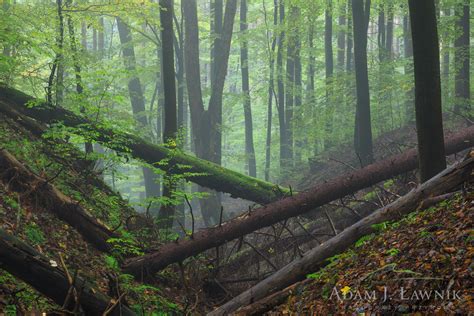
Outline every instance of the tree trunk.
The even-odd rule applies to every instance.
[[[344,29],[344,28],[346,24],[346,18],[345,5],[340,15],[339,16],[338,21],[339,29],[337,37],[337,67],[339,72],[342,72],[344,70],[345,52],[345,37],[346,33]]]
[[[281,31],[278,38],[277,65],[277,75],[278,97],[277,107],[278,113],[279,123],[280,145],[280,173],[287,167],[286,163],[289,158],[288,152],[287,127],[286,128],[287,123],[285,109],[285,91],[284,80],[283,53],[285,37],[284,27],[285,17],[285,11],[284,0],[279,0],[279,26],[281,27]]]
[[[356,109],[355,140],[355,148],[356,152],[359,157],[362,166],[365,166],[373,162],[371,118],[369,87],[367,61],[367,34],[370,9],[370,0],[366,0],[364,9],[364,0],[352,0],[354,39],[354,56],[356,76],[357,105]]]
[[[0,230],[0,267],[31,286],[44,295],[54,301],[57,305],[62,306],[65,302],[67,298],[69,299],[68,309],[72,312],[75,304],[73,296],[67,297],[71,287],[71,283],[67,274],[59,268],[52,265],[52,259],[38,252],[32,247],[1,229]],[[85,314],[92,315],[103,315],[106,310],[112,315],[136,315],[133,311],[119,302],[112,310],[107,310],[113,306],[114,300],[102,294],[92,287],[90,283],[81,277],[77,277],[75,281],[77,292],[80,292],[80,298],[78,303]]]
[[[404,15],[403,20],[403,35],[404,51],[404,55],[405,59],[407,59],[405,68],[404,69],[405,75],[409,74],[412,75],[413,71],[413,63],[412,59],[413,55],[413,49],[411,37],[411,30],[410,23],[408,15]],[[405,115],[406,121],[410,123],[414,122],[415,114],[414,116],[415,111],[414,102],[414,86],[407,91],[406,96],[405,109],[406,113]]]
[[[268,96],[267,123],[265,162],[265,181],[269,181],[270,177],[271,148],[271,138],[272,119],[273,99],[275,96],[275,102],[278,103],[278,98],[275,92],[274,76],[275,64],[275,58],[274,58],[277,41],[277,35],[273,32],[272,37],[271,48],[269,52],[269,62],[270,66]],[[276,29],[278,22],[278,0],[274,0],[273,19],[273,24]]]
[[[302,103],[302,72],[301,53],[301,49],[300,28],[299,23],[296,23],[295,28],[294,41],[295,39],[294,64],[294,89],[293,87],[294,101],[293,122],[292,127],[295,131],[299,131],[302,127],[301,125],[302,119],[302,111],[301,107]],[[301,162],[302,156],[303,143],[302,138],[304,139],[306,137],[299,137],[299,133],[292,137],[296,139],[294,147],[295,156],[293,164]],[[293,18],[294,21],[301,21],[301,15],[300,8],[297,6],[294,7]]]
[[[333,88],[333,75],[334,69],[333,50],[332,43],[333,29],[332,25],[333,5],[332,0],[327,1],[327,7],[325,11],[325,30],[324,37],[325,59],[325,80],[326,78],[325,86],[326,92],[325,125],[325,135],[324,139],[325,149],[331,148],[333,144],[332,141],[332,134],[333,126],[332,122],[333,118],[333,113],[334,111],[332,102]]]
[[[222,137],[221,133],[222,121],[222,99],[224,86],[228,65],[228,61],[233,30],[233,25],[237,7],[237,0],[227,0],[222,31],[222,35],[215,40],[214,47],[219,53],[215,56],[215,62],[214,83],[212,86],[208,110],[204,110],[200,80],[199,57],[199,39],[197,15],[197,5],[191,0],[185,0],[184,10],[185,20],[185,60],[187,76],[186,76],[193,129],[196,145],[197,156],[201,158],[215,163],[221,165],[221,147]],[[201,200],[201,209],[205,223],[209,226],[216,223],[219,219],[220,201],[219,197],[215,192],[201,188],[201,190],[208,193],[210,197]]]
[[[474,166],[474,157],[457,164],[441,173],[392,203],[382,208],[353,225],[323,244],[305,253],[303,257],[297,259],[277,272],[208,314],[208,316],[227,315],[235,311],[241,306],[245,306],[301,280],[308,274],[319,270],[327,264],[327,259],[344,251],[352,245],[363,236],[378,232],[374,225],[384,222],[398,220],[403,216],[423,206],[422,201],[429,197],[442,194],[457,187],[469,178]]]
[[[142,130],[148,128],[148,122],[145,110],[145,101],[141,83],[136,71],[136,62],[135,53],[132,41],[132,35],[128,25],[124,23],[120,17],[116,17],[118,31],[120,39],[125,67],[132,76],[128,82],[128,90],[134,118],[137,124],[137,130]],[[147,198],[155,198],[160,196],[161,191],[159,183],[157,183],[158,178],[151,168],[143,167],[143,172],[146,195]],[[155,202],[150,210],[153,214],[157,213],[158,209]],[[151,140],[151,136],[147,135],[149,140]]]
[[[253,137],[253,127],[251,105],[249,82],[248,44],[246,37],[248,36],[247,32],[248,28],[247,21],[247,0],[241,0],[240,15],[240,29],[242,37],[241,44],[241,64],[242,84],[245,124],[245,153],[246,155],[248,172],[249,176],[256,177],[257,173],[256,168],[256,161]]]
[[[79,62],[78,50],[76,40],[75,32],[74,28],[74,24],[70,16],[71,15],[67,15],[67,23],[70,40],[70,44],[71,48],[74,67],[75,78],[76,82],[76,91],[79,96],[83,94],[84,87],[83,87],[81,70],[81,66]],[[87,36],[85,24],[86,23],[82,23],[81,29],[82,41],[82,45],[83,49],[87,49]],[[84,145],[86,154],[93,153],[93,148],[92,143],[86,141]],[[66,7],[70,6],[72,0],[66,0]],[[81,113],[85,113],[85,107],[81,104]]]
[[[473,115],[470,111],[471,107],[470,90],[470,0],[465,0],[462,5],[458,5],[456,12],[458,18],[457,22],[457,26],[461,31],[461,33],[455,41],[455,61],[456,69],[460,70],[456,72],[455,85],[455,98],[456,96],[454,111],[456,114],[467,115],[468,119]]]
[[[412,32],[414,57],[415,89],[415,104],[417,133],[419,156],[420,179],[423,183],[442,170],[446,168],[445,150],[443,139],[443,129],[441,99],[440,68],[438,36],[436,20],[436,12],[434,0],[409,0],[409,7]]]
[[[174,36],[173,25],[173,0],[160,0],[160,17],[162,48],[162,67],[163,79],[164,101],[164,124],[163,141],[165,146],[173,150],[176,148],[177,127],[177,111],[176,88],[174,62],[174,45],[173,40]],[[159,209],[159,215],[160,227],[168,230],[172,228],[175,212],[175,208],[172,203],[166,203]],[[165,176],[163,188],[163,196],[171,200],[172,194],[176,187],[172,175],[167,173]]]
[[[417,149],[412,149],[405,152],[367,166],[351,173],[342,175],[322,184],[318,185],[307,191],[275,202],[260,208],[255,209],[220,226],[202,230],[196,233],[189,239],[178,241],[164,245],[156,252],[140,257],[130,259],[123,267],[125,272],[134,275],[152,274],[162,269],[171,263],[178,262],[207,250],[213,248],[262,228],[275,224],[286,219],[300,215],[324,205],[330,202],[382,181],[417,168]],[[464,129],[464,130],[447,140],[447,153],[454,153],[470,147],[474,142],[474,126]]]
[[[158,167],[176,174],[184,174],[185,178],[200,185],[231,194],[231,196],[241,198],[262,204],[266,204],[290,193],[288,189],[227,169],[210,162],[186,154],[178,150],[172,152],[166,147],[153,144],[134,135],[110,129],[105,126],[80,117],[69,111],[58,107],[50,107],[45,103],[38,102],[34,99],[16,90],[0,86],[0,110],[7,115],[17,118],[10,110],[15,109],[24,115],[30,116],[41,122],[48,124],[61,121],[67,126],[76,127],[76,131],[80,133],[81,130],[92,132],[100,143],[119,152],[124,152],[136,158],[141,159],[148,163],[153,164],[163,159],[169,159],[168,165],[157,164]],[[35,101],[36,107],[27,107],[26,104]],[[185,168],[179,168],[181,164]]]
[[[352,17],[352,0],[348,0],[347,7],[347,39],[346,60],[346,70],[347,72],[351,72],[353,68],[352,64],[353,54],[352,50],[353,46],[353,29],[352,24],[353,26]]]

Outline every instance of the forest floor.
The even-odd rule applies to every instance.
[[[472,259],[474,255],[474,193],[472,185],[467,193],[458,195],[426,210],[412,213],[399,222],[387,223],[379,227],[379,233],[363,237],[349,250],[330,259],[328,265],[323,269],[307,276],[313,281],[296,288],[286,302],[267,314],[272,315],[344,315],[358,313],[381,314],[414,313],[433,315],[459,314],[466,315],[474,311],[473,295],[474,265]]]
[[[207,268],[212,258],[201,256],[185,263],[185,274],[176,266],[170,267],[161,272],[150,286],[133,281],[131,277],[120,273],[119,264],[113,256],[102,253],[93,248],[71,227],[58,219],[46,209],[38,207],[33,195],[20,195],[11,191],[7,184],[0,181],[0,228],[31,245],[38,251],[59,262],[61,257],[72,274],[77,270],[80,275],[90,281],[103,293],[117,297],[117,290],[127,293],[126,302],[134,309],[146,315],[157,310],[165,313],[202,314],[224,301],[209,299],[216,284],[208,282],[210,273]],[[63,192],[79,202],[96,217],[112,228],[117,227],[134,212],[118,195],[103,187],[97,187],[96,175],[85,174],[74,168],[74,158],[66,146],[34,137],[16,122],[3,117],[0,121],[0,143],[28,168],[42,177],[48,179]],[[473,247],[461,246],[461,241],[452,236],[461,236],[461,231],[472,225],[472,194],[468,203],[458,199],[447,204],[468,208],[461,212],[452,213],[462,215],[467,225],[458,227],[447,221],[453,216],[439,216],[428,212],[436,221],[425,224],[428,219],[417,221],[421,235],[421,224],[437,241],[443,245],[439,253],[445,257],[438,257],[436,247],[429,244],[429,239],[421,239],[420,249],[426,249],[425,257],[432,249],[436,252],[430,267],[441,267],[437,275],[449,275],[454,272],[441,265],[453,256],[465,260],[473,255]],[[371,275],[363,283],[380,275],[393,275],[396,271],[409,269],[404,267],[412,261],[411,256],[402,260],[402,254],[409,249],[402,248],[406,240],[406,248],[414,244],[405,239],[409,232],[400,232],[400,236],[386,237],[392,243],[396,243],[398,237],[402,238],[400,244],[374,244],[378,237],[355,249],[368,252],[350,259],[342,257],[325,270],[340,268],[345,270],[332,270],[334,275],[346,275],[352,268],[362,275],[369,272],[367,266],[374,270],[389,264],[392,270]],[[53,311],[60,307],[0,268],[0,313],[21,314],[27,311]],[[320,181],[329,174],[327,168],[335,168],[332,175],[349,171],[350,153],[342,147],[329,153],[342,158],[347,164],[328,159],[327,165],[312,173],[305,181]],[[125,231],[123,237],[117,240],[114,254],[116,258],[140,254],[149,246],[156,247],[160,243],[150,243],[146,240],[139,240],[138,244]],[[301,297],[292,297],[295,306],[314,306],[314,301],[308,293],[317,292],[307,289]],[[412,145],[405,137],[413,138],[412,130],[400,131],[388,138],[396,142]],[[455,274],[447,282],[462,285],[468,289],[473,288]],[[350,277],[345,277],[338,283],[354,287]],[[245,277],[242,271],[234,271],[233,278]],[[383,141],[378,139],[378,153],[383,152]],[[288,304],[274,313],[292,310]],[[354,266],[340,266],[344,259]],[[315,281],[329,284],[322,274],[321,278]],[[444,233],[436,235],[442,225]],[[338,304],[335,308],[344,308],[345,304]],[[371,252],[380,257],[368,257]],[[368,258],[372,258],[375,263],[367,263]],[[326,304],[327,312],[331,311],[330,306]],[[468,249],[459,253],[457,249]],[[334,284],[340,279],[330,280]],[[153,235],[147,239],[157,238]],[[302,181],[294,177],[294,181]],[[387,251],[392,255],[384,255]],[[456,251],[450,253],[453,247]],[[400,262],[394,260],[400,257]]]

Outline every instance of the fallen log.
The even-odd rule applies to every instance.
[[[310,279],[306,279],[291,285],[280,291],[274,293],[248,305],[240,308],[235,311],[235,314],[245,316],[260,315],[271,310],[276,306],[284,303],[289,296],[296,292],[299,292],[309,283],[313,281]],[[444,200],[452,198],[456,193],[456,192],[449,193],[426,199],[421,203],[419,209],[422,210],[426,209]]]
[[[0,112],[10,116],[14,114],[11,110],[12,106],[19,113],[33,118],[47,124],[62,122],[67,126],[77,128],[77,132],[95,140],[104,146],[120,152],[125,152],[154,166],[175,174],[183,174],[188,180],[217,191],[229,193],[234,197],[241,198],[262,204],[266,204],[289,194],[289,190],[280,186],[230,170],[211,162],[186,154],[178,149],[170,149],[164,146],[153,144],[135,135],[112,128],[101,122],[93,122],[77,115],[70,111],[59,107],[54,107],[39,101],[17,90],[0,86],[0,99],[4,102],[0,104]],[[167,164],[156,164],[165,159],[169,160]]]
[[[58,267],[56,263],[15,237],[0,229],[0,268],[8,272],[22,280],[53,301],[60,306],[63,306],[68,296],[69,289],[71,288],[67,274]],[[102,315],[107,310],[111,308],[116,301],[102,294],[95,289],[86,281],[80,277],[76,277],[75,284],[79,299],[78,303],[81,307],[86,315]],[[136,315],[133,311],[119,302],[113,309],[109,311],[109,315]],[[69,307],[75,306],[74,298],[69,295],[72,303]]]
[[[472,171],[474,167],[474,158],[470,158],[465,161],[458,163],[442,172],[395,201],[361,220],[321,245],[305,253],[303,257],[296,260],[287,265],[274,274],[208,314],[208,316],[227,315],[235,311],[240,307],[248,305],[301,280],[308,274],[318,270],[327,263],[327,259],[346,250],[363,236],[376,232],[374,225],[387,221],[398,220],[404,215],[423,207],[423,201],[430,197],[439,195],[454,189],[465,181],[472,178]]]
[[[0,180],[4,182],[10,189],[22,194],[34,195],[36,203],[45,209],[52,212],[60,219],[67,223],[74,228],[89,242],[98,250],[107,252],[111,250],[111,246],[106,240],[119,236],[102,223],[89,214],[81,205],[64,194],[53,185],[46,180],[30,171],[12,155],[7,150],[0,150]]]
[[[272,203],[254,210],[219,226],[202,230],[196,233],[189,239],[180,240],[164,245],[156,252],[127,260],[123,268],[125,272],[137,276],[154,273],[172,263],[178,262],[207,250],[213,248],[262,228],[299,215],[314,209],[352,193],[398,175],[412,170],[417,167],[417,149],[412,149],[405,152],[367,166],[351,173],[339,176],[325,183],[318,185],[307,191]],[[468,148],[474,144],[474,125],[463,130],[446,140],[445,145],[447,154],[452,154]]]

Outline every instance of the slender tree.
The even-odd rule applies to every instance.
[[[355,132],[355,149],[362,165],[365,166],[373,162],[373,158],[371,121],[370,100],[367,61],[367,36],[370,8],[370,0],[365,0],[365,9],[364,6],[364,0],[352,0],[354,51],[354,57],[356,77],[356,86],[357,98]]]
[[[257,173],[256,168],[256,162],[253,138],[253,128],[251,104],[249,82],[249,73],[248,50],[248,43],[246,38],[248,29],[247,18],[247,0],[241,0],[240,13],[240,29],[242,37],[241,44],[241,68],[242,82],[243,102],[245,122],[245,149],[247,160],[248,175],[255,177]]]
[[[460,31],[460,35],[455,39],[455,63],[456,67],[455,86],[455,96],[456,98],[454,110],[456,114],[462,114],[472,116],[470,112],[471,105],[470,94],[470,17],[470,0],[464,0],[463,3],[458,5],[456,9],[457,22],[457,26]]]
[[[338,28],[339,28],[337,36],[337,65],[338,71],[344,71],[345,52],[346,40],[345,42],[346,33],[345,29],[346,21],[346,7],[344,4],[340,9],[340,13],[338,19]]]
[[[132,35],[130,29],[127,24],[123,22],[121,18],[117,17],[116,19],[119,36],[122,47],[123,58],[125,67],[132,75],[128,82],[128,90],[133,114],[135,121],[137,124],[137,130],[146,130],[148,126],[145,108],[145,101],[142,87],[140,79],[136,73],[136,61]],[[145,193],[147,198],[155,198],[161,195],[161,189],[158,183],[156,175],[151,168],[143,167],[143,173],[145,188]],[[149,210],[155,214],[158,210],[154,203]],[[152,135],[147,135],[150,140]]]
[[[162,67],[164,95],[164,124],[163,141],[167,147],[173,149],[176,147],[177,125],[177,110],[176,87],[174,61],[174,53],[173,8],[173,0],[160,0],[160,12],[162,51]],[[173,223],[175,208],[172,203],[166,203],[161,206],[159,213],[160,227],[171,230]],[[163,191],[163,196],[169,199],[173,199],[172,194],[176,186],[171,175],[166,175],[164,180]]]
[[[441,100],[440,67],[438,35],[436,17],[436,12],[434,0],[409,0],[409,9],[412,32],[414,59],[415,87],[415,101],[418,147],[418,156],[421,182],[425,182],[445,168],[446,164],[443,131]]]
[[[278,37],[277,52],[277,75],[278,97],[277,107],[278,113],[279,124],[280,144],[280,172],[286,168],[286,165],[289,158],[289,153],[287,131],[287,123],[285,107],[285,93],[284,78],[283,55],[285,36],[285,32],[283,27],[285,19],[285,7],[284,0],[279,0],[279,26],[282,28]]]
[[[270,177],[271,149],[271,143],[272,135],[271,131],[272,127],[273,100],[274,96],[277,103],[278,101],[275,91],[274,77],[275,67],[275,52],[277,41],[277,35],[274,31],[272,34],[271,47],[268,47],[269,61],[269,70],[270,68],[269,77],[268,95],[267,118],[266,147],[265,158],[265,180],[268,181]],[[273,26],[275,29],[278,24],[278,0],[274,0],[273,17]],[[264,7],[265,17],[265,23],[267,23],[266,16],[266,11],[265,7]],[[269,38],[269,33],[267,30],[267,38]],[[264,6],[265,5],[265,2],[262,2]]]
[[[79,55],[77,39],[76,39],[74,23],[70,15],[67,15],[67,23],[70,41],[70,45],[72,53],[74,67],[74,71],[76,83],[76,93],[81,97],[84,91],[84,86],[82,81],[81,66],[79,59]],[[85,50],[87,47],[87,36],[86,29],[83,23],[82,28],[82,45]],[[85,153],[93,153],[93,146],[91,142],[86,141],[84,145],[85,145]],[[81,113],[85,113],[86,110],[83,104],[80,109]],[[71,0],[66,0],[66,6],[71,6]]]

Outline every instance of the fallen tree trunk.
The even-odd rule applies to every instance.
[[[156,252],[141,257],[129,259],[123,267],[125,272],[137,276],[156,272],[172,263],[178,262],[212,248],[216,247],[241,236],[248,234],[259,229],[299,215],[314,209],[352,193],[375,184],[379,182],[417,168],[417,149],[412,149],[403,153],[375,163],[348,174],[337,177],[325,183],[316,186],[309,190],[253,210],[249,213],[229,221],[220,226],[202,230],[196,233],[189,239],[182,240],[164,245]],[[474,144],[474,125],[445,140],[446,152],[452,154],[468,148]]]
[[[234,197],[241,198],[262,204],[267,204],[289,194],[289,190],[280,186],[227,169],[216,164],[184,153],[178,149],[170,149],[166,147],[153,144],[137,136],[111,128],[102,123],[96,123],[81,117],[66,109],[50,106],[16,90],[0,86],[0,98],[4,103],[0,103],[0,111],[5,114],[11,116],[12,112],[8,109],[12,107],[19,113],[33,118],[44,123],[51,124],[57,122],[62,122],[67,126],[77,128],[77,132],[119,152],[125,152],[154,166],[175,174],[183,174],[188,180],[217,191],[229,193]],[[169,160],[167,164],[156,164],[165,159]]]
[[[260,315],[271,310],[276,306],[284,303],[289,296],[296,292],[300,292],[304,287],[304,286],[313,281],[310,279],[305,279],[305,280],[295,283],[291,285],[280,291],[274,293],[248,305],[240,308],[236,310],[235,314],[238,315],[252,316],[253,315]],[[426,199],[421,204],[420,210],[426,209],[444,200],[452,198],[457,192],[453,192]]]
[[[241,306],[245,306],[301,280],[309,273],[316,271],[325,265],[327,259],[346,250],[363,236],[376,232],[374,225],[387,221],[398,220],[404,215],[423,207],[423,201],[428,198],[442,194],[453,189],[472,177],[472,171],[474,167],[474,158],[470,158],[465,161],[457,164],[445,170],[431,179],[414,189],[404,196],[361,220],[321,245],[305,253],[303,257],[292,262],[274,274],[215,310],[208,314],[208,316],[227,315],[235,311]]]
[[[91,215],[80,205],[64,194],[46,180],[31,172],[12,155],[7,150],[0,150],[0,179],[12,190],[21,193],[35,196],[35,201],[43,208],[53,213],[60,219],[64,221],[74,228],[89,242],[98,250],[107,252],[111,250],[111,246],[107,240],[118,236]]]
[[[56,263],[38,252],[34,249],[20,240],[0,229],[0,268],[8,272],[22,280],[53,301],[60,306],[63,306],[67,298],[71,283],[66,273],[57,267]],[[109,315],[136,315],[133,311],[119,302],[110,310],[116,301],[100,293],[82,278],[76,276],[75,287],[78,293],[79,303],[86,315],[102,315],[107,310],[109,310]],[[75,307],[74,297],[70,295],[69,298],[72,303],[67,307]]]

